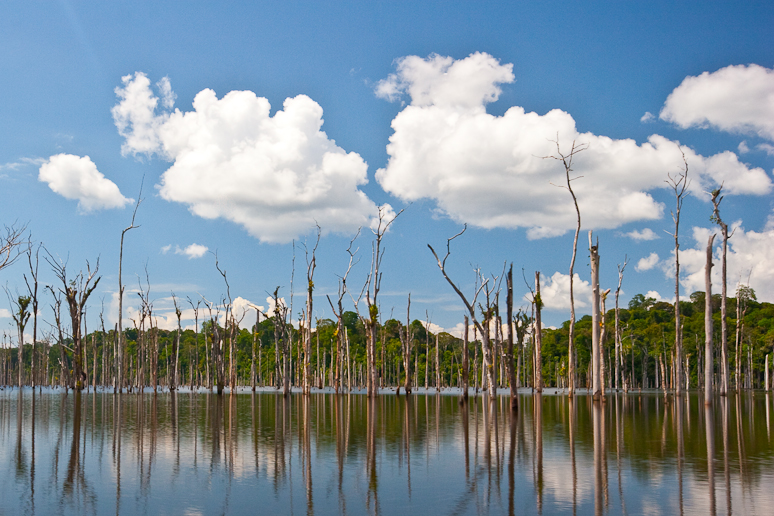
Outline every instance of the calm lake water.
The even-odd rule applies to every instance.
[[[462,407],[454,395],[381,396],[372,401],[361,395],[295,394],[285,400],[273,392],[217,396],[207,393],[152,394],[72,393],[6,389],[0,393],[0,490],[0,514],[142,514],[197,515],[226,514],[377,514],[405,516],[409,514],[722,514],[769,515],[774,513],[774,448],[771,443],[771,397],[761,392],[719,399],[707,410],[695,393],[678,400],[658,394],[608,395],[606,403],[593,403],[588,396],[520,396],[520,412],[512,418],[506,396],[491,404],[480,397]]]

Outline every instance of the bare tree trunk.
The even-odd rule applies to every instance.
[[[582,144],[576,145],[575,141],[572,142],[571,151],[567,154],[562,154],[557,134],[557,138],[554,142],[557,148],[557,154],[545,157],[561,161],[565,169],[566,182],[566,186],[572,197],[577,219],[576,231],[574,236],[572,256],[569,271],[571,312],[569,324],[568,349],[568,354],[569,370],[568,374],[569,386],[568,392],[569,396],[573,396],[576,385],[576,355],[574,342],[575,328],[574,281],[574,267],[576,258],[579,233],[581,228],[581,217],[576,196],[572,188],[572,181],[578,178],[571,178],[572,164],[575,155],[587,149],[589,144]]]
[[[124,287],[122,283],[122,264],[124,240],[125,234],[130,230],[139,227],[135,225],[135,220],[137,211],[142,200],[141,196],[142,192],[142,183],[141,185],[139,195],[134,209],[130,225],[122,231],[120,241],[119,264],[118,272],[119,294],[118,331],[117,339],[118,349],[115,354],[116,362],[115,366],[117,378],[114,388],[114,392],[122,392],[124,385],[124,377],[123,379],[124,368],[123,357],[125,348],[124,343],[122,323],[123,311],[123,299]]]
[[[510,405],[512,411],[518,411],[518,401],[517,384],[515,370],[513,346],[514,345],[513,332],[513,290],[512,263],[507,274],[507,294],[506,307],[507,333],[507,349],[506,362],[511,400]]]
[[[713,362],[713,348],[712,350],[713,335],[712,300],[711,286],[712,248],[715,236],[714,233],[709,239],[706,252],[705,279],[705,340],[704,395],[705,405],[712,405]]]
[[[682,327],[680,315],[679,282],[680,267],[679,258],[679,229],[680,215],[683,202],[689,183],[688,178],[688,167],[684,153],[680,150],[683,158],[684,166],[682,171],[674,177],[669,173],[667,182],[673,189],[675,194],[676,204],[675,210],[672,215],[675,226],[675,231],[673,235],[675,243],[675,354],[674,366],[675,378],[675,393],[679,396],[682,392],[682,358],[683,354]]]
[[[38,297],[37,298],[38,286],[38,274],[40,243],[35,253],[35,263],[33,268],[32,257],[32,250],[28,248],[28,261],[32,283],[32,289],[25,275],[24,277],[31,300],[32,306],[33,330],[32,337],[31,369],[30,380],[31,387],[34,389],[36,382],[36,374],[35,359],[36,353],[37,329]]]
[[[719,210],[719,205],[723,198],[720,194],[722,189],[722,184],[721,187],[711,193],[714,210],[712,218],[721,228],[723,240],[722,244],[721,267],[721,358],[720,396],[726,396],[730,388],[729,377],[728,342],[727,313],[727,245],[729,237],[727,224],[724,223],[720,217]]]
[[[409,292],[407,303],[407,315],[405,331],[400,334],[403,346],[403,361],[405,376],[404,387],[406,395],[410,395],[412,392],[411,369],[411,362],[413,335],[411,331],[410,308],[410,294]],[[397,391],[399,392],[399,378],[397,379],[398,387]]]
[[[318,224],[317,229],[317,239],[313,249],[311,261],[306,250],[306,245],[304,245],[307,263],[307,277],[308,283],[306,309],[306,326],[304,334],[304,351],[303,374],[303,394],[309,395],[312,381],[311,374],[311,335],[312,331],[311,327],[312,321],[313,299],[313,291],[314,287],[313,278],[316,265],[316,250],[319,244],[321,229]]]
[[[535,279],[536,290],[535,297],[535,380],[535,388],[538,393],[542,393],[543,382],[542,377],[542,325],[541,321],[542,301],[540,294],[540,281],[539,272],[535,272]]]
[[[618,264],[618,270],[619,280],[615,295],[615,388],[617,392],[621,386],[621,368],[623,356],[622,351],[622,346],[620,324],[620,320],[619,297],[621,289],[623,276],[624,271],[628,262],[628,258],[625,257],[623,265]]]
[[[599,277],[599,263],[598,244],[593,246],[592,239],[592,232],[589,230],[589,241],[591,276],[592,298],[592,388],[592,393],[594,400],[599,400],[601,396],[601,361],[600,338],[600,300]]]
[[[257,341],[258,331],[260,320],[260,311],[256,306],[256,322],[255,327],[253,333],[252,352],[251,371],[251,387],[253,393],[256,389],[256,368],[255,364],[256,354],[256,345]]]
[[[468,397],[469,373],[469,320],[467,315],[464,316],[463,345],[462,375],[462,399],[467,401]]]

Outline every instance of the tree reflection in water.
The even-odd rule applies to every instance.
[[[650,394],[609,394],[604,402],[594,402],[586,396],[523,395],[518,413],[511,412],[507,397],[491,401],[479,397],[460,402],[456,396],[436,395],[368,398],[353,394],[278,395],[271,391],[241,394],[146,393],[126,394],[13,391],[0,391],[0,453],[10,467],[0,471],[5,496],[0,500],[0,514],[150,514],[154,513],[231,514],[273,513],[278,514],[543,514],[716,513],[772,512],[771,484],[774,480],[774,453],[770,444],[769,394],[731,394],[707,408],[695,394],[676,398]]]

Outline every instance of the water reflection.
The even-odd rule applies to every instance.
[[[770,514],[774,505],[774,458],[770,441],[769,394],[728,395],[706,408],[699,398],[611,394],[601,403],[584,396],[523,395],[518,413],[510,411],[508,399],[472,398],[460,404],[455,396],[384,396],[370,400],[363,396],[323,394],[280,396],[266,392],[222,396],[184,393],[163,394],[63,393],[8,390],[0,392],[0,454],[9,468],[0,469],[0,514],[251,514],[258,512],[281,514],[534,514],[626,514],[631,513],[694,514]]]

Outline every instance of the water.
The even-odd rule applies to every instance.
[[[462,407],[455,396],[416,395],[409,399],[386,394],[370,401],[364,395],[294,394],[286,400],[272,392],[220,396],[200,393],[154,394],[71,393],[23,390],[0,391],[0,514],[127,514],[195,515],[226,514],[377,514],[405,516],[409,514],[774,514],[774,451],[771,444],[771,398],[763,392],[719,399],[707,410],[696,393],[680,399],[654,394],[609,395],[604,405],[585,397],[521,395],[519,416],[511,417],[506,396],[491,404],[478,397]]]

